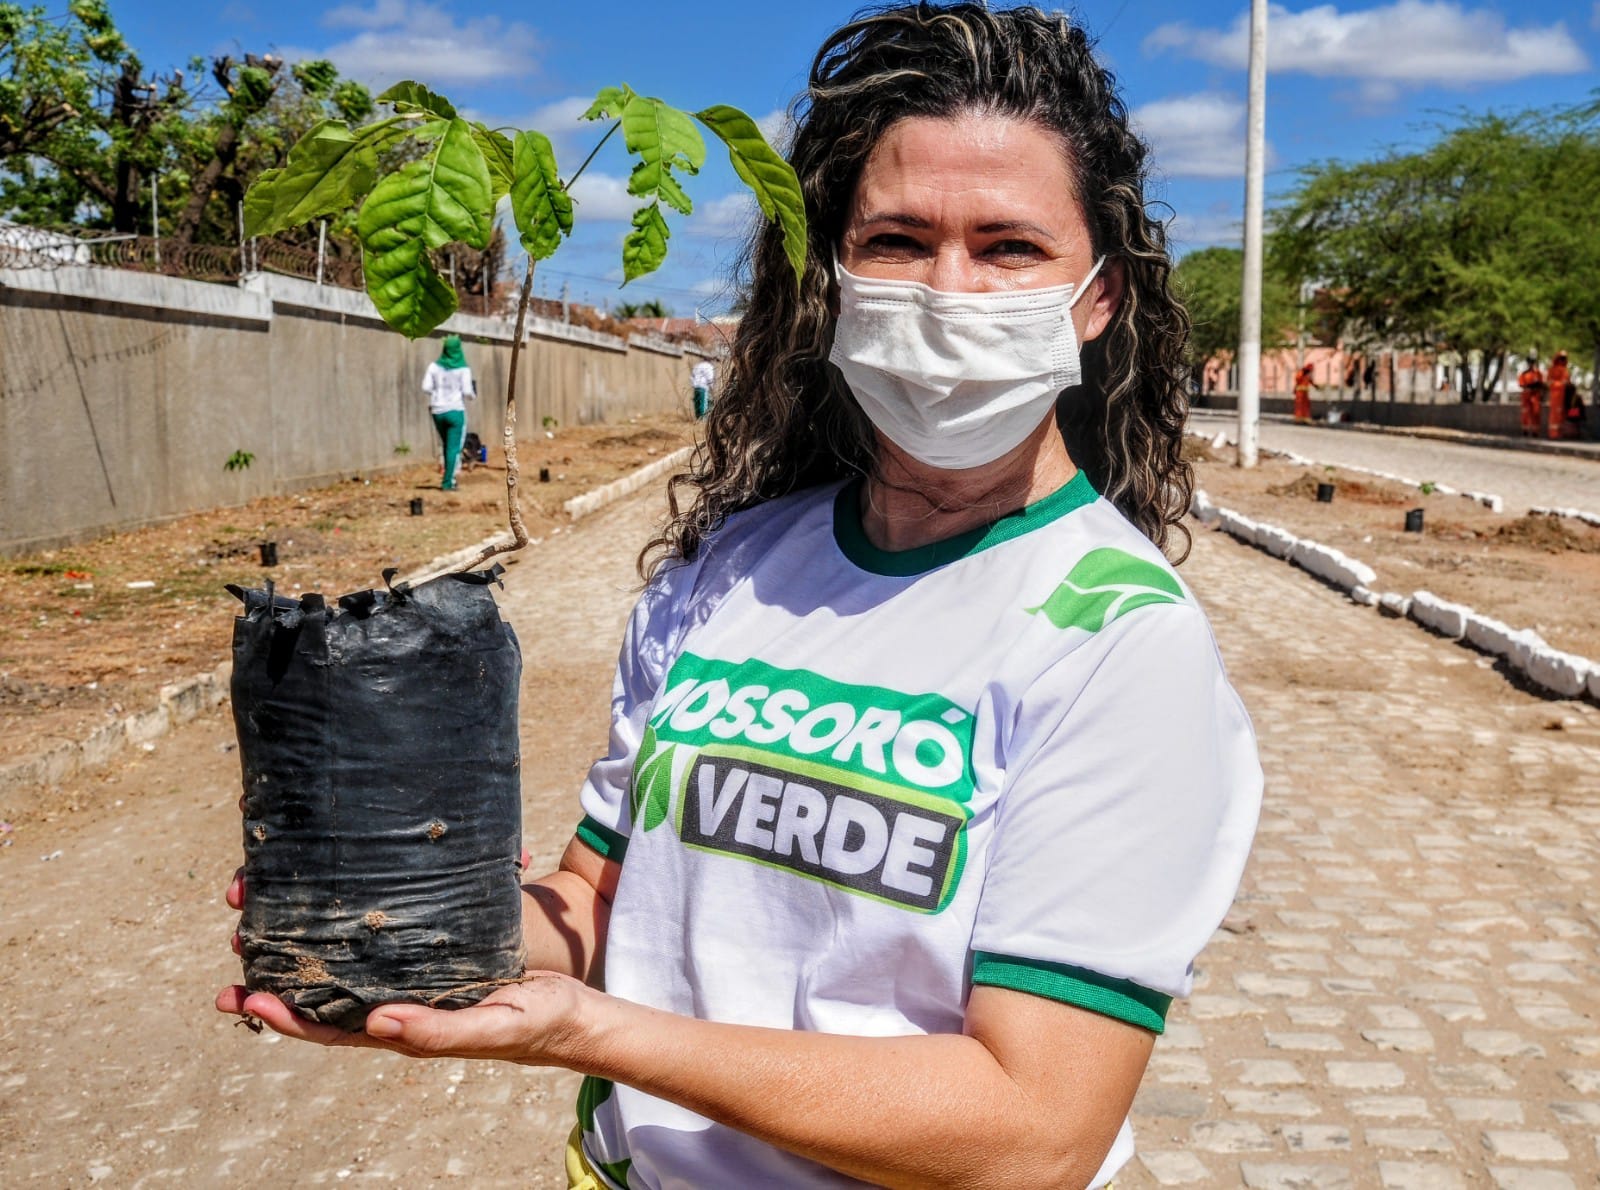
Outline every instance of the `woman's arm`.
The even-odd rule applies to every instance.
[[[555,872],[523,885],[523,932],[527,970],[555,971],[598,986],[603,972],[604,944],[609,921],[611,903],[620,873],[620,863],[604,858],[577,838],[570,840]]]
[[[296,1017],[274,997],[258,995],[218,1004],[224,1011],[249,1012],[284,1034],[326,1044],[383,1047],[410,1055],[488,1058],[568,1068],[629,1085],[855,1177],[887,1186],[977,1188],[992,1185],[1084,1186],[1101,1165],[1132,1100],[1152,1048],[1153,1034],[1114,1019],[1022,992],[980,985],[972,991],[963,1035],[864,1038],[705,1022],[631,1004],[555,974],[533,973],[523,984],[499,990],[478,1006],[450,1012],[409,1005],[381,1006],[368,1017],[366,1034],[349,1034]]]

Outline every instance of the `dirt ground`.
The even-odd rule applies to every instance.
[[[1195,482],[1217,504],[1335,548],[1371,566],[1379,575],[1375,590],[1406,594],[1425,589],[1444,599],[1464,603],[1515,628],[1532,628],[1555,648],[1600,659],[1600,625],[1593,613],[1600,600],[1600,530],[1575,520],[1533,515],[1515,507],[1498,514],[1458,495],[1428,492],[1332,466],[1299,466],[1264,457],[1253,472],[1236,468],[1233,447],[1216,450],[1192,439],[1185,447],[1195,464]],[[1423,509],[1423,532],[1405,532],[1406,512]],[[1317,487],[1330,482],[1336,491],[1330,504],[1317,501]]]
[[[324,489],[271,497],[69,547],[0,561],[0,676],[0,765],[64,739],[80,739],[108,721],[154,704],[160,686],[214,668],[227,657],[237,601],[224,590],[226,583],[259,587],[270,577],[283,592],[319,591],[334,596],[379,585],[385,567],[408,572],[447,552],[469,546],[505,527],[505,471],[498,447],[491,450],[490,463],[459,474],[457,492],[440,492],[436,460],[378,477],[362,475]],[[563,503],[692,442],[695,424],[683,414],[663,414],[607,424],[533,431],[522,447],[523,510],[531,537],[546,538],[568,526]],[[278,565],[262,566],[259,546],[268,540],[277,543]],[[409,512],[414,497],[423,500],[422,516]]]

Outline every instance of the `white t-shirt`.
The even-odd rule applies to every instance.
[[[692,561],[663,571],[641,599],[628,627],[615,680],[610,748],[583,786],[580,839],[623,864],[608,928],[605,986],[611,994],[666,1010],[722,1022],[872,1036],[960,1032],[970,986],[988,983],[1054,998],[1161,1031],[1169,999],[1189,993],[1192,962],[1232,904],[1259,814],[1262,781],[1250,720],[1227,679],[1205,617],[1164,559],[1081,474],[1055,494],[988,527],[923,549],[888,554],[863,536],[854,484],[813,489],[732,516]],[[628,1087],[588,1078],[578,1103],[587,1157],[619,1185],[654,1189],[859,1186],[857,1181]],[[1126,1122],[1093,1186],[1102,1185],[1134,1152]]]
[[[708,361],[702,360],[692,367],[691,372],[692,387],[709,390],[713,384],[715,376],[714,366]]]
[[[476,394],[470,367],[447,369],[434,360],[427,367],[422,384],[423,391],[429,395],[429,413],[440,413],[465,410],[465,400],[475,399]]]

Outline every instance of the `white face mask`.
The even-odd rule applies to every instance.
[[[1101,256],[1081,285],[982,293],[947,293],[918,283],[862,278],[834,263],[840,287],[840,309],[829,361],[839,368],[865,414],[880,433],[916,459],[942,469],[983,466],[1015,448],[1041,424],[1061,390],[1081,383],[1081,365],[1071,309],[1105,262]]]

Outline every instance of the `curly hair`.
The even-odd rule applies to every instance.
[[[669,522],[639,555],[640,572],[647,577],[665,560],[694,558],[703,540],[731,513],[809,486],[872,471],[876,461],[872,429],[836,370],[827,362],[833,334],[831,259],[843,233],[856,183],[869,154],[889,127],[906,116],[949,118],[973,112],[1028,120],[1056,134],[1064,145],[1095,253],[1121,265],[1125,292],[1109,327],[1083,349],[1083,382],[1057,398],[1056,418],[1072,460],[1142,533],[1182,562],[1191,538],[1181,522],[1192,488],[1191,467],[1180,458],[1186,398],[1188,315],[1169,287],[1171,271],[1164,226],[1145,211],[1146,147],[1132,130],[1112,75],[1096,61],[1088,34],[1066,17],[1027,7],[996,11],[977,3],[916,3],[862,13],[828,38],[814,59],[807,91],[793,104],[794,134],[788,157],[799,178],[808,217],[807,260],[798,291],[775,224],[763,224],[743,251],[739,269],[744,308],[718,395],[689,468],[669,482]],[[1174,528],[1182,540],[1181,552],[1171,547]]]

